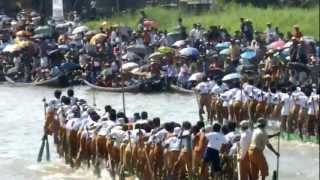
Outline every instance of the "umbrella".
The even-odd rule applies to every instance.
[[[294,41],[289,41],[286,43],[285,44],[284,48],[288,48],[292,46],[293,42]]]
[[[240,79],[241,77],[242,76],[238,73],[232,73],[225,75],[222,79],[222,81],[227,81],[235,79]]]
[[[189,81],[201,81],[203,79],[204,75],[204,73],[200,72],[196,73],[195,73],[190,76],[188,80]]]
[[[34,39],[38,39],[47,37],[47,35],[43,33],[39,34],[35,34],[34,36],[31,37]]]
[[[50,34],[50,27],[48,26],[40,26],[38,27],[34,30],[35,35],[36,34]]]
[[[149,55],[148,59],[155,59],[160,58],[164,56],[164,54],[160,52],[156,52],[152,53],[151,55]]]
[[[147,53],[147,50],[145,46],[143,45],[132,45],[128,47],[127,46],[127,51],[138,53],[145,54]]]
[[[72,34],[75,34],[84,33],[90,30],[89,29],[87,26],[78,26],[80,27],[76,27],[72,32]]]
[[[266,47],[269,49],[283,49],[285,47],[286,43],[282,40],[280,40],[282,39],[278,40],[274,42],[273,42]]]
[[[222,49],[229,48],[231,43],[229,42],[224,42],[216,44],[216,46],[214,46],[218,49]]]
[[[91,36],[96,34],[98,32],[94,31],[90,30],[91,31],[87,31],[85,34],[85,36]]]
[[[7,52],[12,53],[20,50],[20,47],[16,44],[9,44],[7,45],[6,45],[2,51],[3,52]]]
[[[58,48],[58,49],[63,50],[69,50],[69,46],[65,44],[61,44],[63,45],[59,45]]]
[[[134,69],[139,67],[140,66],[136,63],[132,62],[129,62],[122,65],[122,70],[125,71],[130,71]]]
[[[249,50],[245,51],[245,52],[241,54],[241,58],[251,60],[249,59],[254,59],[252,58],[256,57],[256,52],[253,50]]]
[[[99,42],[103,42],[107,37],[107,35],[102,33],[99,33],[95,35],[91,38],[90,43],[90,44],[94,45],[98,43]]]
[[[280,53],[286,56],[289,56],[290,54],[290,48],[287,48],[283,49],[284,50]]]
[[[197,59],[198,55],[199,57],[199,53],[198,49],[190,47],[186,48],[185,48],[179,51],[180,55],[183,56],[189,57],[193,59]]]
[[[151,20],[145,20],[144,23],[144,27],[151,28],[158,28],[160,26],[158,22]]]
[[[16,44],[21,48],[26,48],[31,46],[32,45],[34,44],[30,41],[20,41]]]
[[[157,51],[163,54],[167,54],[175,52],[173,51],[175,50],[169,47],[163,46],[162,46],[160,47],[159,47]]]
[[[16,31],[16,36],[26,36],[27,34],[27,32],[22,30],[17,32]]]
[[[230,48],[226,48],[222,50],[218,53],[221,55],[230,55],[231,51],[231,49]]]
[[[185,40],[179,40],[175,42],[172,46],[173,47],[180,48],[185,46],[186,44]]]
[[[137,59],[141,59],[142,58],[133,52],[128,52],[120,58],[125,59],[129,61],[133,61]]]
[[[76,70],[81,68],[79,64],[73,63],[64,63],[59,67],[64,70],[71,71]]]

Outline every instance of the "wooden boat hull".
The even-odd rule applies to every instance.
[[[103,87],[97,86],[91,83],[86,80],[83,80],[84,83],[91,88],[96,90],[110,92],[122,92],[122,88],[121,87],[117,88],[107,87]],[[137,85],[134,85],[126,87],[123,88],[124,92],[138,92],[139,90],[140,84],[135,84]]]
[[[193,90],[185,89],[176,85],[172,84],[170,86],[171,90],[173,90],[175,92],[183,94],[192,94],[193,92]]]

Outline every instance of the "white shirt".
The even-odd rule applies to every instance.
[[[227,141],[223,134],[215,132],[211,132],[207,134],[206,135],[207,140],[208,138],[208,143],[207,147],[220,151],[222,145],[227,143]]]
[[[245,156],[250,146],[252,136],[252,132],[251,129],[249,129],[243,132],[241,132],[241,136],[239,144],[240,146],[240,157],[242,160]]]
[[[319,110],[319,95],[312,95],[314,96],[310,96],[308,102],[308,115],[316,115]]]
[[[182,139],[180,139],[175,136],[174,136],[172,137],[171,137],[164,141],[164,146],[168,145],[168,150],[171,151],[178,151],[180,150],[181,140]]]
[[[281,99],[281,101],[283,104],[281,111],[281,115],[283,116],[287,116],[289,115],[290,107],[291,100],[289,95],[286,93],[282,93],[280,97]]]
[[[208,83],[204,82],[200,82],[195,88],[198,92],[199,91],[200,94],[208,94],[210,91],[210,87],[209,89]]]

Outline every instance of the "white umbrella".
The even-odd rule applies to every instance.
[[[128,52],[120,58],[125,59],[129,61],[133,61],[137,59],[141,59],[142,58],[133,52]]]
[[[75,34],[84,33],[90,30],[89,29],[87,26],[78,26],[80,27],[76,27],[72,32],[72,34]]]
[[[5,47],[4,48],[2,51],[5,52],[9,52],[10,53],[20,50],[20,47],[16,44],[9,44]]]
[[[240,79],[241,77],[242,76],[238,73],[232,73],[225,75],[222,79],[222,81],[227,81],[235,79]]]
[[[139,65],[135,63],[131,62],[129,62],[122,65],[122,70],[125,71],[129,71],[135,68],[139,67]]]
[[[190,76],[188,80],[189,81],[201,81],[204,76],[205,75],[201,72],[197,72],[199,73],[195,73]]]
[[[183,40],[179,40],[175,42],[172,46],[173,47],[175,47],[180,48],[185,46],[186,44],[187,43]]]

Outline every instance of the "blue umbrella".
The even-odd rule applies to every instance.
[[[230,46],[230,42],[224,42],[216,44],[216,46],[215,47],[219,49],[223,49],[231,47]]]
[[[63,45],[59,45],[58,48],[58,49],[63,50],[69,50],[69,46],[65,44],[61,44]]]
[[[252,58],[256,57],[256,52],[252,50],[247,50],[249,51],[245,51],[245,52],[241,54],[241,58],[246,59],[254,59]]]
[[[193,60],[197,59],[200,54],[199,53],[198,49],[190,47],[186,48],[185,48],[179,51],[180,55],[183,56],[192,58]]]
[[[231,52],[230,48],[226,48],[222,50],[218,53],[221,55],[229,55]]]
[[[76,70],[81,68],[79,64],[73,63],[63,63],[60,67],[61,69],[69,71]]]

